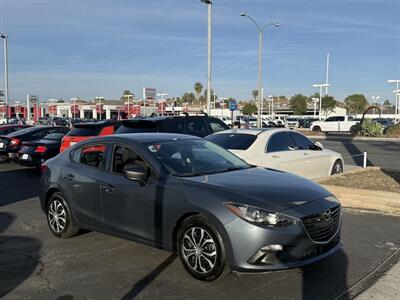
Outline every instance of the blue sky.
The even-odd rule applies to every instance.
[[[12,100],[23,100],[27,93],[39,95],[41,99],[80,97],[87,100],[99,95],[108,98],[118,98],[124,89],[131,89],[137,96],[141,96],[142,86],[150,86],[171,96],[179,96],[188,91],[192,91],[195,82],[200,81],[206,87],[207,65],[207,8],[198,0],[133,0],[129,1],[41,0],[2,0],[0,8],[0,31],[9,34],[9,67],[10,95]],[[260,23],[280,22],[281,28],[270,28],[264,33],[263,85],[267,94],[292,95],[296,93],[310,94],[314,92],[313,83],[325,82],[325,53],[330,52],[331,58],[330,73],[331,93],[340,101],[350,93],[364,93],[370,101],[372,94],[394,102],[393,87],[387,83],[387,79],[400,79],[400,1],[382,0],[369,1],[319,0],[297,1],[281,0],[277,1],[259,0],[213,0],[213,87],[219,96],[241,99],[251,98],[251,91],[257,87],[258,52],[258,37],[254,25],[247,19],[239,16],[241,11],[245,11]],[[1,74],[0,90],[4,88]]]

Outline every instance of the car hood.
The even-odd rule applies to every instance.
[[[305,178],[292,174],[276,170],[261,168],[251,168],[249,169],[241,170],[209,175],[184,178],[185,184],[199,184],[207,186],[207,188],[222,190],[224,193],[224,197],[223,201],[237,202],[275,211],[281,211],[299,205],[326,197],[332,194],[319,185]]]

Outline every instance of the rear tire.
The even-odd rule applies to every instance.
[[[71,237],[77,234],[80,228],[76,226],[72,223],[72,219],[71,210],[68,204],[65,200],[63,195],[59,191],[51,195],[46,208],[47,219],[50,230],[56,237],[61,238],[66,238]]]
[[[343,173],[343,164],[341,160],[336,160],[332,168],[331,175],[335,175],[338,174]]]
[[[196,279],[206,281],[213,281],[229,272],[226,261],[226,252],[223,240],[220,234],[206,218],[199,216],[193,216],[186,219],[179,230],[177,236],[177,246],[178,254],[183,265],[187,272]]]

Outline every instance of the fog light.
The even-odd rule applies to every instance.
[[[275,244],[277,245],[267,245],[261,248],[262,251],[279,251],[283,250],[283,246],[281,245]]]

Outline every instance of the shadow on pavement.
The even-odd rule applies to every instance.
[[[132,299],[134,298],[149,285],[150,285],[153,280],[157,278],[157,276],[161,274],[176,258],[176,255],[172,254],[171,255],[167,257],[164,261],[145,277],[136,283],[134,285],[131,289],[126,295],[121,298],[124,300]]]
[[[40,256],[39,252],[41,248],[41,242],[35,238],[20,236],[7,236],[2,233],[11,225],[15,218],[15,216],[9,213],[4,212],[0,212],[0,284],[0,297],[7,295],[25,281],[34,271],[39,264]]]
[[[327,141],[331,141],[341,143],[348,153],[348,155],[343,155],[343,159],[348,162],[351,160],[356,166],[363,166],[363,151],[362,151],[354,144],[352,140],[345,140],[335,137],[329,136],[329,135],[325,137]],[[367,166],[374,166],[374,165],[367,156]],[[358,156],[353,156],[356,155]]]
[[[38,196],[38,186],[40,178],[40,174],[34,169],[18,169],[16,170],[12,170],[0,172],[0,207],[6,205],[17,202],[26,200]]]
[[[347,295],[347,273],[348,261],[347,256],[342,248],[335,254],[333,256],[302,268],[303,276],[302,291],[303,299],[349,299]]]
[[[400,171],[396,171],[382,170],[382,172],[394,179],[396,182],[400,184]]]

